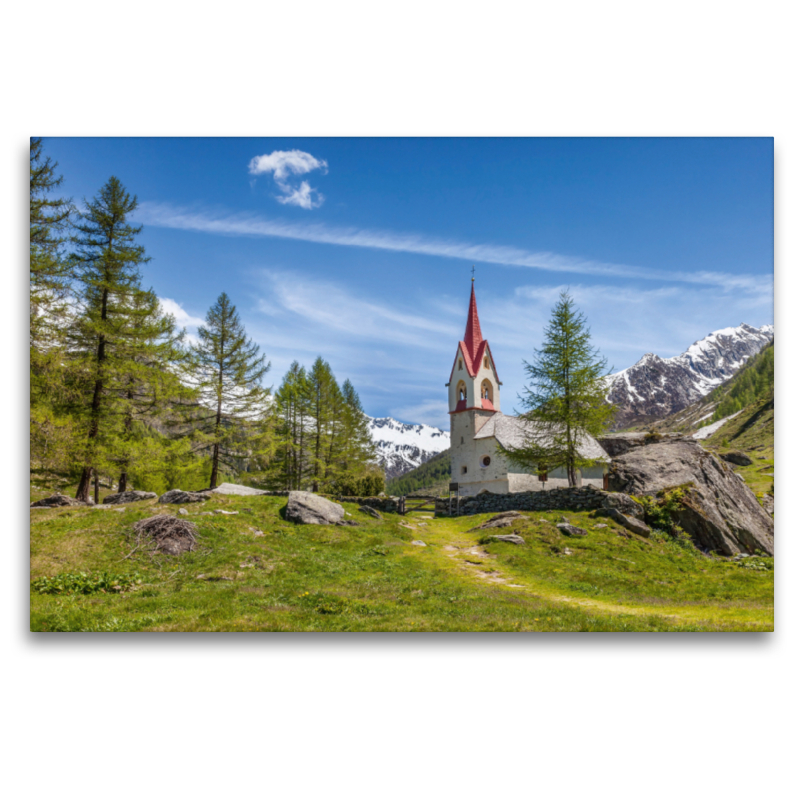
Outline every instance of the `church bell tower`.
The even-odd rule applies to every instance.
[[[488,341],[483,338],[478,313],[473,279],[464,338],[459,341],[448,384],[451,437],[452,480],[467,479],[475,450],[474,436],[492,416],[500,411],[500,383]]]

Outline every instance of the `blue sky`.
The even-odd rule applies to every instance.
[[[558,292],[567,286],[588,318],[594,341],[616,371],[631,365],[647,351],[669,358],[715,329],[746,322],[755,326],[773,322],[773,142],[771,138],[693,139],[534,139],[250,138],[202,139],[50,138],[44,144],[64,176],[63,193],[79,200],[93,196],[112,173],[140,200],[141,239],[152,259],[143,269],[144,278],[191,333],[222,290],[232,297],[248,330],[272,363],[269,383],[277,386],[293,359],[309,366],[318,354],[330,362],[339,380],[352,379],[368,414],[448,427],[445,383],[466,318],[472,264],[483,332],[491,344],[502,382],[502,409],[511,414],[524,385],[523,362],[539,344]]]

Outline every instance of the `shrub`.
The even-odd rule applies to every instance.
[[[122,592],[142,582],[139,573],[124,575],[101,572],[93,575],[83,572],[78,573],[63,573],[55,576],[38,578],[31,582],[32,589],[41,594],[82,594],[86,595],[97,593]]]

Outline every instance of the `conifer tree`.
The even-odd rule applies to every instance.
[[[80,286],[78,318],[68,331],[68,351],[76,369],[74,380],[80,384],[79,400],[73,410],[80,426],[80,445],[76,457],[82,470],[75,498],[88,501],[92,470],[109,464],[104,459],[113,449],[114,438],[119,434],[120,401],[137,347],[132,330],[132,312],[137,294],[141,292],[139,266],[149,260],[142,245],[135,243],[142,226],[132,226],[127,220],[138,204],[137,199],[126,191],[119,180],[113,175],[80,216],[73,239],[77,249],[74,256]]]
[[[577,470],[582,467],[591,466],[593,462],[581,456],[581,447],[586,435],[601,436],[617,410],[605,400],[606,389],[604,379],[609,373],[606,369],[607,363],[591,345],[591,339],[585,316],[577,310],[570,294],[564,290],[555,306],[545,333],[545,341],[541,350],[535,350],[532,363],[525,362],[525,369],[530,381],[521,399],[527,411],[520,416],[530,423],[524,444],[518,448],[508,448],[507,452],[514,462],[530,470],[549,471],[561,466],[566,469],[570,486],[577,485]]]
[[[310,454],[312,485],[312,491],[317,492],[322,484],[326,482],[330,475],[340,423],[340,416],[343,403],[342,395],[328,363],[320,356],[315,361],[308,375],[308,393],[310,400],[310,412],[313,418],[313,427],[312,432],[313,442]]]
[[[58,164],[43,154],[43,144],[41,138],[32,138],[30,145],[30,330],[31,347],[41,349],[48,344],[52,346],[54,337],[58,334],[59,328],[57,321],[64,311],[63,301],[71,273],[69,262],[63,251],[74,209],[69,199],[51,197],[52,192],[63,183],[63,176],[55,174]]]
[[[162,428],[170,421],[169,416],[174,404],[188,399],[189,391],[179,378],[181,368],[187,360],[187,355],[182,346],[184,331],[176,332],[174,317],[162,311],[158,298],[152,290],[133,292],[127,312],[128,316],[127,327],[121,338],[121,371],[119,407],[122,423],[119,446],[111,460],[119,464],[120,472],[118,492],[127,491],[128,472],[132,465],[150,463],[153,468],[159,460],[154,448],[161,438],[137,436],[137,427],[146,426],[157,420]]]
[[[273,480],[279,488],[292,490],[304,488],[308,468],[307,455],[305,448],[307,440],[306,429],[309,416],[309,391],[306,370],[296,361],[291,364],[275,396],[276,408],[277,458],[273,466]]]
[[[236,471],[248,460],[269,450],[271,442],[269,427],[269,391],[260,384],[271,366],[259,352],[259,347],[249,339],[235,307],[224,291],[206,315],[206,324],[198,330],[200,342],[192,348],[196,362],[194,382],[202,409],[195,421],[197,441],[200,449],[211,453],[210,489],[216,488],[222,467]]]

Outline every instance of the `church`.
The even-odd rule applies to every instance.
[[[500,398],[501,383],[488,341],[483,338],[478,313],[473,280],[464,339],[459,342],[448,385],[451,444],[451,481],[457,482],[460,496],[472,496],[484,491],[501,494],[516,492],[546,490],[568,486],[567,472],[562,466],[547,473],[533,474],[520,471],[520,467],[513,465],[503,452],[503,447],[521,447],[531,425],[518,417],[504,415],[501,411]],[[594,465],[579,472],[579,485],[594,485],[601,489],[607,486],[607,472],[610,458],[594,438],[586,436],[580,447],[581,456],[594,460]]]

